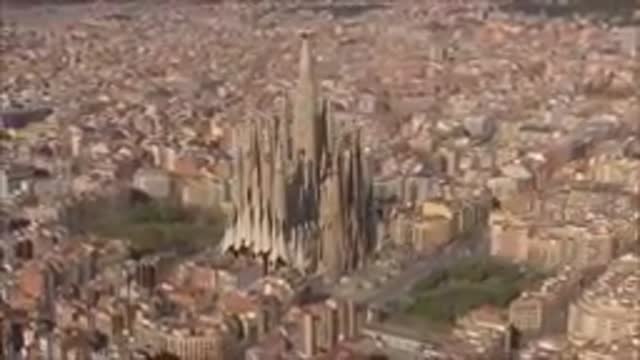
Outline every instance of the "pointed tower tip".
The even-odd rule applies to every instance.
[[[313,66],[313,57],[311,47],[311,34],[307,31],[303,31],[300,36],[302,40],[299,68],[300,73],[299,74],[300,77],[308,76],[312,76]]]
[[[314,33],[310,30],[306,29],[305,30],[301,30],[299,33],[300,37],[305,40],[310,38],[313,34]]]
[[[295,103],[298,108],[295,116],[297,121],[301,121],[304,123],[312,123],[315,115],[315,103],[316,89],[314,69],[314,58],[312,54],[310,37],[308,37],[308,32],[304,32],[307,34],[302,36],[302,42],[300,51],[298,81],[296,92],[296,98]]]

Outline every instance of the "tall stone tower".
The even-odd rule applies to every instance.
[[[360,138],[358,134],[347,136],[335,134],[328,103],[317,98],[317,85],[315,81],[309,34],[303,34],[298,84],[293,94],[280,113],[266,121],[252,123],[247,127],[236,132],[235,137],[237,146],[233,184],[234,216],[222,242],[225,251],[248,251],[265,259],[269,265],[285,264],[304,272],[318,271],[335,278],[360,266],[373,248],[375,229],[372,211],[372,192],[362,159]]]
[[[317,87],[314,74],[314,60],[311,53],[309,34],[302,34],[302,47],[300,55],[299,76],[297,89],[293,95],[294,100],[293,118],[294,138],[297,139],[295,151],[299,154],[305,155],[309,160],[318,161],[321,150],[321,143],[324,139],[322,137],[321,124],[323,120],[318,110]]]

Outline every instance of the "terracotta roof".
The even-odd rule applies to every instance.
[[[190,285],[198,289],[208,289],[211,287],[212,279],[215,275],[215,272],[211,269],[204,268],[200,267],[195,267],[192,271],[190,281]]]
[[[184,291],[174,291],[167,294],[168,298],[172,301],[184,307],[193,307],[195,306],[197,302],[193,295],[188,292]]]
[[[505,324],[504,313],[497,308],[489,305],[484,305],[474,310],[467,315],[472,318],[477,322],[480,322],[496,324]]]
[[[13,293],[11,298],[8,302],[12,309],[25,310],[30,313],[36,309],[37,303],[36,298],[27,295],[22,292],[18,291],[19,292]]]
[[[223,296],[220,300],[220,304],[222,309],[227,312],[236,314],[254,312],[256,311],[258,307],[257,302],[253,299],[247,296],[245,296],[236,292],[229,292]]]
[[[27,296],[35,298],[39,298],[42,292],[44,280],[38,263],[34,262],[30,262],[21,270],[19,275],[18,280],[19,289]]]
[[[183,176],[190,176],[197,177],[201,175],[201,171],[200,171],[199,167],[194,159],[185,157],[181,157],[177,159],[176,158],[174,166],[173,173]]]

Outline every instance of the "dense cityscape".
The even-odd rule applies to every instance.
[[[247,1],[2,1],[0,40],[0,359],[14,360],[640,360],[640,3],[633,1],[567,1],[417,0],[379,1]]]

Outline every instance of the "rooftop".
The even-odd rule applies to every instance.
[[[616,309],[631,314],[637,313],[640,308],[640,297],[637,296],[640,292],[640,257],[634,254],[627,254],[613,261],[603,275],[599,277],[595,283],[584,292],[583,297],[584,301],[606,308]]]

